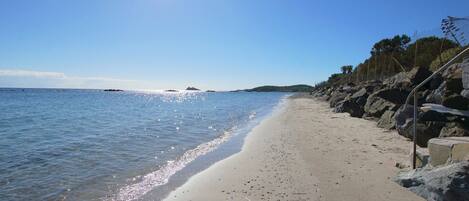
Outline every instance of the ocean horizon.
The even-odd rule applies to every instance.
[[[184,91],[176,92],[152,91],[128,91],[110,92],[94,89],[57,89],[4,88],[0,90],[0,155],[0,200],[129,200],[144,199],[149,192],[157,191],[160,197],[175,188],[175,184],[158,192],[158,188],[168,184],[170,178],[198,159],[199,168],[184,171],[190,172],[186,177],[194,174],[220,158],[199,159],[228,142],[236,135],[239,141],[258,123],[265,117],[269,115],[288,93],[277,93],[219,92],[215,93]],[[225,157],[235,152],[231,148],[218,155]],[[242,142],[231,144],[239,150]]]

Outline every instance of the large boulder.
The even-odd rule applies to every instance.
[[[442,106],[443,105],[433,104],[423,104],[422,110],[423,111],[419,113],[419,120],[422,121],[432,121],[451,122],[455,122],[460,123],[464,125],[469,125],[469,111],[466,111],[454,109]]]
[[[394,180],[399,184],[404,187],[428,200],[435,201],[464,201],[469,199],[469,161],[462,161],[464,162],[455,163],[450,165],[432,169],[428,167],[407,172],[402,173]]]
[[[352,101],[348,100],[344,100],[338,103],[337,103],[334,109],[334,112],[342,113],[345,112],[349,113],[351,117],[361,117],[363,114],[363,108],[362,108],[358,105]]]
[[[432,90],[426,98],[425,102],[432,103],[441,104],[447,107],[456,109],[465,110],[469,110],[469,99],[464,96],[463,88],[462,73],[463,75],[462,69],[459,64],[454,64],[447,69],[442,73],[441,77],[443,81],[436,89]]]
[[[402,72],[395,75],[385,80],[383,83],[387,88],[396,88],[409,90],[420,83],[432,74],[432,72],[426,68],[422,67],[417,67],[408,72]],[[428,86],[430,85],[429,83]]]
[[[446,90],[449,91],[456,93],[460,93],[463,88],[462,83],[462,69],[459,63],[458,64],[454,64],[444,71],[443,71],[442,75],[443,79],[447,82],[446,86]]]
[[[409,92],[405,90],[393,88],[394,89],[385,89],[379,90],[375,92],[369,96],[366,103],[364,107],[365,115],[371,117],[379,118],[383,115],[385,111],[389,110],[396,111],[405,101]]]
[[[441,129],[445,126],[445,122],[439,121],[422,121],[422,117],[426,114],[420,111],[417,120],[416,129],[417,139],[416,143],[422,147],[427,147],[428,141],[432,138],[439,137]],[[395,125],[397,130],[399,134],[409,139],[413,139],[413,122],[414,124],[413,115],[413,106],[409,105],[408,104],[406,108],[404,104],[397,111],[394,117],[396,123]]]
[[[459,94],[455,93],[453,94],[445,95],[442,99],[442,105],[452,108],[462,110],[469,110],[469,99]]]
[[[362,88],[362,89],[356,92],[350,96],[348,96],[342,101],[335,105],[335,107],[334,111],[337,112],[345,112],[349,113],[352,117],[362,117],[364,112],[364,106],[366,102],[368,95],[368,93],[366,88]]]
[[[418,110],[417,123],[417,143],[419,146],[426,147],[429,139],[441,136],[454,136],[463,135],[461,129],[466,129],[466,126],[457,126],[456,129],[454,124],[459,125],[469,125],[469,120],[467,112],[463,112],[438,105],[432,104],[424,104],[423,108]],[[399,134],[411,139],[413,138],[413,105],[404,105],[399,108],[394,116],[396,123],[396,128]]]
[[[386,110],[381,117],[378,121],[378,122],[377,126],[381,128],[390,129],[394,129],[396,124],[396,122],[394,116],[396,112],[391,110]]]
[[[406,72],[400,72],[395,75],[388,78],[383,81],[383,85],[388,88],[410,88],[412,84],[410,78],[408,77]]]
[[[348,95],[346,92],[342,92],[337,90],[337,91],[332,92],[330,97],[329,100],[330,107],[335,107],[336,104],[345,99]]]

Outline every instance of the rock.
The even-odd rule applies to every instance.
[[[461,95],[467,98],[469,98],[469,89],[464,89],[461,93]]]
[[[329,100],[330,106],[331,107],[335,107],[336,104],[345,99],[348,95],[347,93],[338,91],[334,91],[331,95]]]
[[[381,117],[385,111],[390,110],[394,110],[394,109],[399,106],[395,104],[384,99],[374,96],[373,97],[369,97],[366,104],[365,103],[364,112],[365,110],[367,116],[374,117]]]
[[[391,77],[386,79],[383,81],[383,85],[384,85],[389,88],[403,88],[407,89],[411,87],[412,84],[411,81],[407,75],[406,72],[401,72]]]
[[[442,74],[443,79],[444,77],[445,83],[445,93],[447,94],[451,94],[455,93],[459,94],[463,89],[462,82],[462,70],[459,66],[459,64],[455,64],[446,69]]]
[[[417,124],[417,143],[419,146],[426,147],[429,139],[441,136],[452,136],[465,135],[466,131],[461,131],[467,127],[461,125],[469,125],[469,112],[446,108],[444,106],[432,104],[426,104],[418,111]],[[401,106],[394,116],[396,123],[396,128],[399,134],[408,138],[413,139],[413,106],[409,105],[407,107]]]
[[[448,123],[441,129],[439,137],[458,137],[469,136],[469,126],[461,123],[455,122],[450,122],[452,123]]]
[[[428,68],[422,67],[413,68],[413,69],[407,73],[409,78],[411,79],[412,85],[413,86],[415,86],[419,84],[430,76],[432,75],[432,73]]]
[[[349,113],[352,117],[362,117],[364,113],[364,106],[366,102],[368,95],[367,90],[364,88],[361,89],[350,96],[348,96],[342,101],[336,104],[335,107],[334,111],[337,112],[345,112]]]
[[[408,167],[409,166],[403,163],[397,162],[396,161],[395,166],[396,168],[403,169]]]
[[[418,121],[424,121],[422,122],[429,121],[448,122],[456,121],[459,117],[455,115],[444,113],[439,112],[434,110],[430,110],[426,111],[419,111],[418,117]]]
[[[352,100],[356,103],[363,106],[366,102],[369,94],[369,92],[366,88],[362,88],[362,89],[354,93],[350,98]]]
[[[205,92],[217,92],[213,90],[212,90],[208,90]]]
[[[422,121],[432,121],[453,122],[458,122],[465,125],[469,125],[469,111],[459,110],[451,108],[436,104],[423,104],[423,107],[421,107],[421,111],[419,114],[419,120]]]
[[[198,91],[200,90],[194,87],[190,87],[190,86],[186,88],[186,90],[193,91]]]
[[[380,118],[386,110],[390,110],[394,111],[398,109],[400,105],[404,103],[407,96],[409,92],[404,90],[398,89],[383,89],[373,93],[369,96],[365,105],[364,110],[367,116],[376,117]]]
[[[390,110],[386,110],[388,111],[385,111],[379,120],[377,126],[381,128],[390,129],[394,129],[396,124],[395,117],[394,119],[395,111]]]
[[[388,88],[402,89],[409,90],[420,83],[432,74],[433,73],[426,68],[422,67],[417,67],[408,72],[402,72],[395,75],[387,79],[383,82],[383,86],[384,85]]]
[[[395,181],[402,186],[419,195],[428,200],[435,201],[463,201],[469,199],[469,192],[468,188],[469,184],[469,161],[465,161],[463,162],[457,163],[433,169],[429,168],[417,169],[399,174]]]
[[[434,90],[438,88],[444,81],[443,77],[439,74],[435,75],[429,82],[429,86],[427,87],[431,90]]]
[[[335,105],[334,112],[345,112],[349,113],[352,117],[360,117],[364,114],[363,107],[350,100],[345,100],[343,101],[342,101]]]
[[[447,107],[462,110],[469,110],[469,99],[459,94],[456,93],[442,97],[442,105],[446,106]]]
[[[426,102],[428,103],[432,103],[441,104],[443,101],[443,96],[445,91],[446,83],[444,82],[440,84],[440,86],[433,90],[431,92],[426,98]]]
[[[121,92],[125,90],[117,89],[105,89],[102,91],[111,92]]]
[[[417,119],[417,130],[416,128],[417,139],[416,143],[422,147],[427,147],[428,140],[432,138],[438,137],[441,129],[445,126],[445,122],[437,121],[421,121],[421,116],[419,115]],[[398,110],[394,116],[396,123],[396,128],[399,134],[403,136],[408,138],[413,139],[413,106],[408,106],[407,108],[403,106]]]

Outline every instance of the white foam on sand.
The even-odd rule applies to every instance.
[[[118,192],[116,196],[110,199],[114,201],[124,201],[135,200],[139,198],[147,193],[156,187],[166,184],[171,176],[182,169],[188,164],[193,161],[200,156],[204,155],[214,150],[221,144],[227,141],[232,135],[233,131],[226,131],[223,135],[211,141],[201,144],[195,148],[187,151],[180,157],[177,159],[172,161],[168,161],[167,164],[158,170],[150,173],[144,176],[140,182],[122,187]]]
[[[169,178],[185,167],[190,163],[199,157],[215,150],[222,144],[228,141],[236,132],[236,126],[226,131],[222,135],[211,141],[201,144],[195,148],[187,151],[180,157],[173,161],[168,161],[167,164],[158,170],[150,173],[142,177],[141,181],[121,188],[116,195],[109,199],[113,201],[124,201],[137,200],[155,188],[168,183]],[[277,105],[273,107],[271,111],[265,117],[273,115],[274,113],[278,113],[287,103],[287,98],[291,95],[287,95],[280,99]],[[257,112],[252,112],[249,116],[250,121],[257,116]],[[264,119],[263,117],[258,120]]]

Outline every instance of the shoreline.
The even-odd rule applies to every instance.
[[[287,99],[292,95],[286,95],[281,97],[276,105],[269,109],[261,113],[254,113],[255,117],[250,118],[250,122],[240,127],[231,130],[228,138],[223,142],[219,144],[212,150],[198,156],[192,161],[179,170],[172,175],[168,177],[168,181],[164,185],[159,185],[146,193],[138,197],[138,200],[162,200],[172,192],[186,183],[193,176],[205,170],[211,166],[227,158],[240,152],[244,144],[245,139],[250,132],[254,128],[264,120],[269,118],[280,110],[287,101]],[[127,200],[125,199],[116,199],[119,200]]]
[[[113,197],[109,200],[161,200],[168,196],[173,191],[187,182],[189,178],[199,173],[208,168],[212,165],[233,155],[241,151],[245,137],[249,134],[251,130],[264,120],[268,118],[282,107],[290,95],[283,95],[270,107],[250,112],[249,121],[241,124],[234,125],[231,129],[227,130],[220,136],[207,142],[205,142],[192,149],[186,150],[183,154],[155,171],[143,175],[141,180],[135,183],[121,187]]]
[[[393,182],[392,179],[400,169],[395,167],[395,163],[407,161],[407,155],[410,143],[393,131],[386,131],[376,127],[374,123],[370,121],[350,117],[346,114],[333,113],[324,102],[296,95],[289,98],[283,107],[259,123],[246,137],[241,151],[218,162],[189,178],[187,182],[170,193],[164,200],[223,200],[227,199],[236,200],[424,200],[413,193]]]

